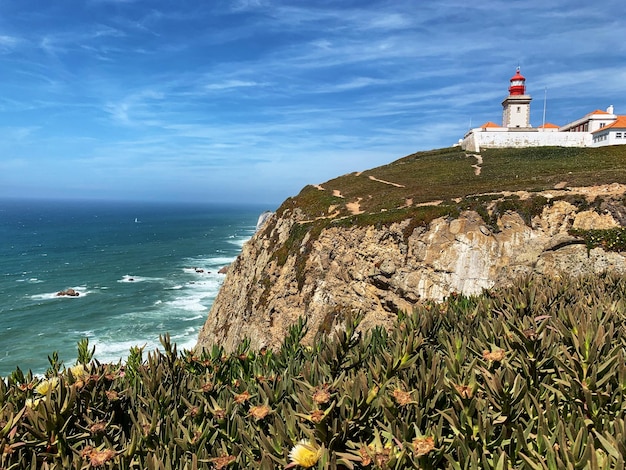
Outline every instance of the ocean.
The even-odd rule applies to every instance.
[[[159,336],[168,332],[180,350],[192,348],[224,277],[217,271],[234,260],[244,244],[254,233],[259,216],[267,207],[145,203],[0,200],[0,376],[7,376],[17,367],[42,375],[48,366],[48,356],[56,351],[66,365],[72,365],[77,357],[76,343],[85,336],[96,349],[95,358],[102,362],[116,362],[126,357],[131,346],[145,346],[145,352],[160,347]],[[72,288],[79,296],[57,296],[58,292]]]

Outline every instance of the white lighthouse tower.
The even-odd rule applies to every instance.
[[[502,126],[508,128],[530,128],[530,103],[532,99],[530,95],[526,95],[525,82],[525,78],[521,74],[518,66],[515,75],[510,79],[509,96],[502,102],[503,110],[503,122]]]

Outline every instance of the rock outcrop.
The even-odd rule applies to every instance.
[[[554,200],[528,222],[512,210],[497,216],[495,225],[486,223],[483,217],[473,210],[462,211],[457,218],[438,218],[423,226],[412,227],[410,219],[382,226],[326,227],[314,236],[310,230],[299,240],[293,234],[306,217],[297,208],[284,210],[281,216],[273,215],[256,235],[245,244],[239,257],[231,266],[198,339],[198,348],[217,343],[232,351],[244,337],[250,338],[252,348],[275,347],[280,345],[288,328],[301,316],[307,317],[309,332],[304,341],[311,341],[317,331],[331,331],[348,312],[360,312],[365,316],[360,326],[390,325],[399,311],[409,311],[422,299],[441,300],[452,293],[479,294],[483,290],[508,283],[518,276],[534,274],[553,276],[600,272],[611,270],[626,273],[626,254],[595,248],[589,250],[582,240],[569,234],[571,229],[608,229],[623,225],[623,206],[582,210],[566,200]],[[577,194],[591,201],[599,194],[612,196],[620,202],[626,188],[622,184],[591,188],[569,188],[569,194]],[[556,194],[542,193],[549,200]]]
[[[56,296],[60,297],[64,296],[75,297],[79,296],[81,294],[79,292],[72,288],[68,288],[68,289],[60,291],[56,293]]]

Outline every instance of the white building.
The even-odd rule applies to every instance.
[[[509,95],[502,101],[503,111],[503,121],[501,127],[492,122],[488,122],[479,127],[470,129],[461,141],[461,147],[465,150],[479,153],[482,148],[530,147],[545,146],[580,147],[596,147],[610,145],[626,144],[626,116],[615,115],[612,104],[606,111],[596,110],[577,120],[560,127],[550,123],[546,123],[534,129],[530,124],[530,108],[531,96],[526,94],[525,79],[521,74],[518,66],[516,73],[510,80]]]

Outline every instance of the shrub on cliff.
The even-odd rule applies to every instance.
[[[199,354],[188,351],[179,354],[167,337],[162,339],[163,350],[146,355],[136,347],[125,364],[101,364],[93,360],[86,343],[80,345],[78,365],[63,370],[54,356],[45,379],[16,371],[0,384],[0,468],[65,469],[98,468],[140,469],[253,468],[447,468],[451,469],[562,468],[623,468],[626,450],[625,277],[603,275],[578,279],[524,279],[507,288],[474,297],[452,296],[442,303],[426,303],[411,314],[399,314],[395,329],[358,333],[358,319],[349,319],[344,330],[332,338],[320,337],[312,349],[299,344],[307,326],[301,322],[292,328],[280,351],[251,351],[245,341],[236,353],[227,356],[219,346]]]

